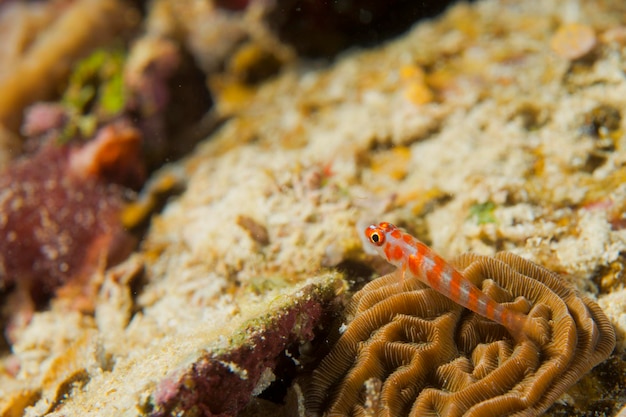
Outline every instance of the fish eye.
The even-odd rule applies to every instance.
[[[366,233],[368,238],[371,243],[377,246],[381,246],[384,244],[385,238],[384,234],[376,227],[372,226],[366,230]]]

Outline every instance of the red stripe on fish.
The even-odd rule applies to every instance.
[[[510,331],[515,338],[521,337],[521,333],[527,319],[526,315],[510,309],[500,304],[485,294],[462,274],[422,242],[389,223],[384,222],[377,225],[371,225],[365,230],[365,234],[370,244],[391,263],[399,268],[406,279],[407,274],[418,279],[457,303],[472,311],[504,326]]]

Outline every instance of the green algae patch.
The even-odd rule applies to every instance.
[[[61,101],[68,111],[69,118],[60,140],[64,142],[79,134],[83,137],[89,137],[94,133],[99,121],[110,118],[120,113],[125,108],[127,93],[124,84],[123,71],[126,54],[123,50],[114,50],[98,49],[78,63],[69,80],[68,86]]]
[[[492,223],[496,223],[496,218],[494,214],[496,206],[492,201],[488,201],[483,203],[478,203],[471,206],[469,210],[469,217],[475,221],[479,225]]]

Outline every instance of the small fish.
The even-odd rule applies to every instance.
[[[391,223],[383,222],[377,225],[371,225],[365,229],[365,235],[369,244],[390,263],[397,266],[403,278],[415,277],[458,304],[478,314],[504,326],[516,340],[526,339],[524,329],[528,319],[526,315],[506,307],[486,295],[460,272],[421,241],[402,231]]]

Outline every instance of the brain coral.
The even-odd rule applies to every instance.
[[[614,329],[596,303],[578,293],[555,273],[510,253],[501,253],[493,257],[465,254],[452,263],[471,278],[480,289],[495,300],[521,312],[548,320],[546,343],[541,345],[529,340],[514,341],[503,327],[463,308],[414,278],[399,282],[395,275],[387,275],[371,282],[355,294],[348,308],[349,324],[331,351],[313,373],[306,404],[308,412],[313,415],[448,416],[539,416],[585,373],[609,356],[615,344]]]

